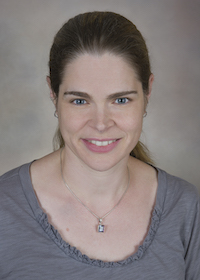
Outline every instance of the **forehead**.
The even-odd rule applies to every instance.
[[[95,54],[90,54],[86,53],[79,56],[70,62],[65,68],[62,83],[60,88],[66,90],[83,90],[87,92],[91,90],[91,91],[101,89],[107,92],[115,92],[121,90],[128,90],[133,89],[135,83],[139,82],[135,71],[127,62],[124,58],[110,53],[105,53],[101,55]]]

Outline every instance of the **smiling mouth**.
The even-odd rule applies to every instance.
[[[95,145],[100,147],[101,146],[106,146],[111,144],[117,141],[115,138],[115,140],[103,141],[89,140],[87,141]]]

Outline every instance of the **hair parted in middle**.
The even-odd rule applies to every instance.
[[[59,94],[59,87],[62,82],[65,70],[65,69],[69,63],[82,54],[87,53],[100,55],[106,52],[122,57],[135,71],[138,79],[142,84],[145,99],[145,101],[149,91],[149,80],[151,72],[148,50],[144,39],[140,32],[133,23],[121,15],[111,12],[87,12],[89,13],[80,14],[70,19],[64,24],[55,36],[50,52],[49,65],[49,73],[51,84],[51,88],[55,95],[56,100]],[[149,155],[148,149],[139,141],[135,148],[130,154],[143,161],[153,163]],[[54,138],[55,142],[54,149],[62,147],[64,145],[64,141],[58,127],[58,129]]]

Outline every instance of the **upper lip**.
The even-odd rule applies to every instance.
[[[86,138],[82,140],[91,141],[101,141],[99,142],[108,141],[115,141],[121,139],[119,138],[106,138],[102,139],[96,138]]]
[[[111,139],[107,140],[103,139],[104,140],[100,139],[102,140],[96,140],[92,139],[90,140],[88,139],[84,141],[86,141],[100,147],[109,145],[113,143],[117,143],[115,142],[119,139],[114,138],[116,139]]]

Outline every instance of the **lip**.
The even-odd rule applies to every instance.
[[[112,151],[118,144],[121,139],[107,139],[109,138],[104,139],[88,138],[86,139],[82,139],[82,141],[89,150],[93,152],[100,153],[106,153]]]

